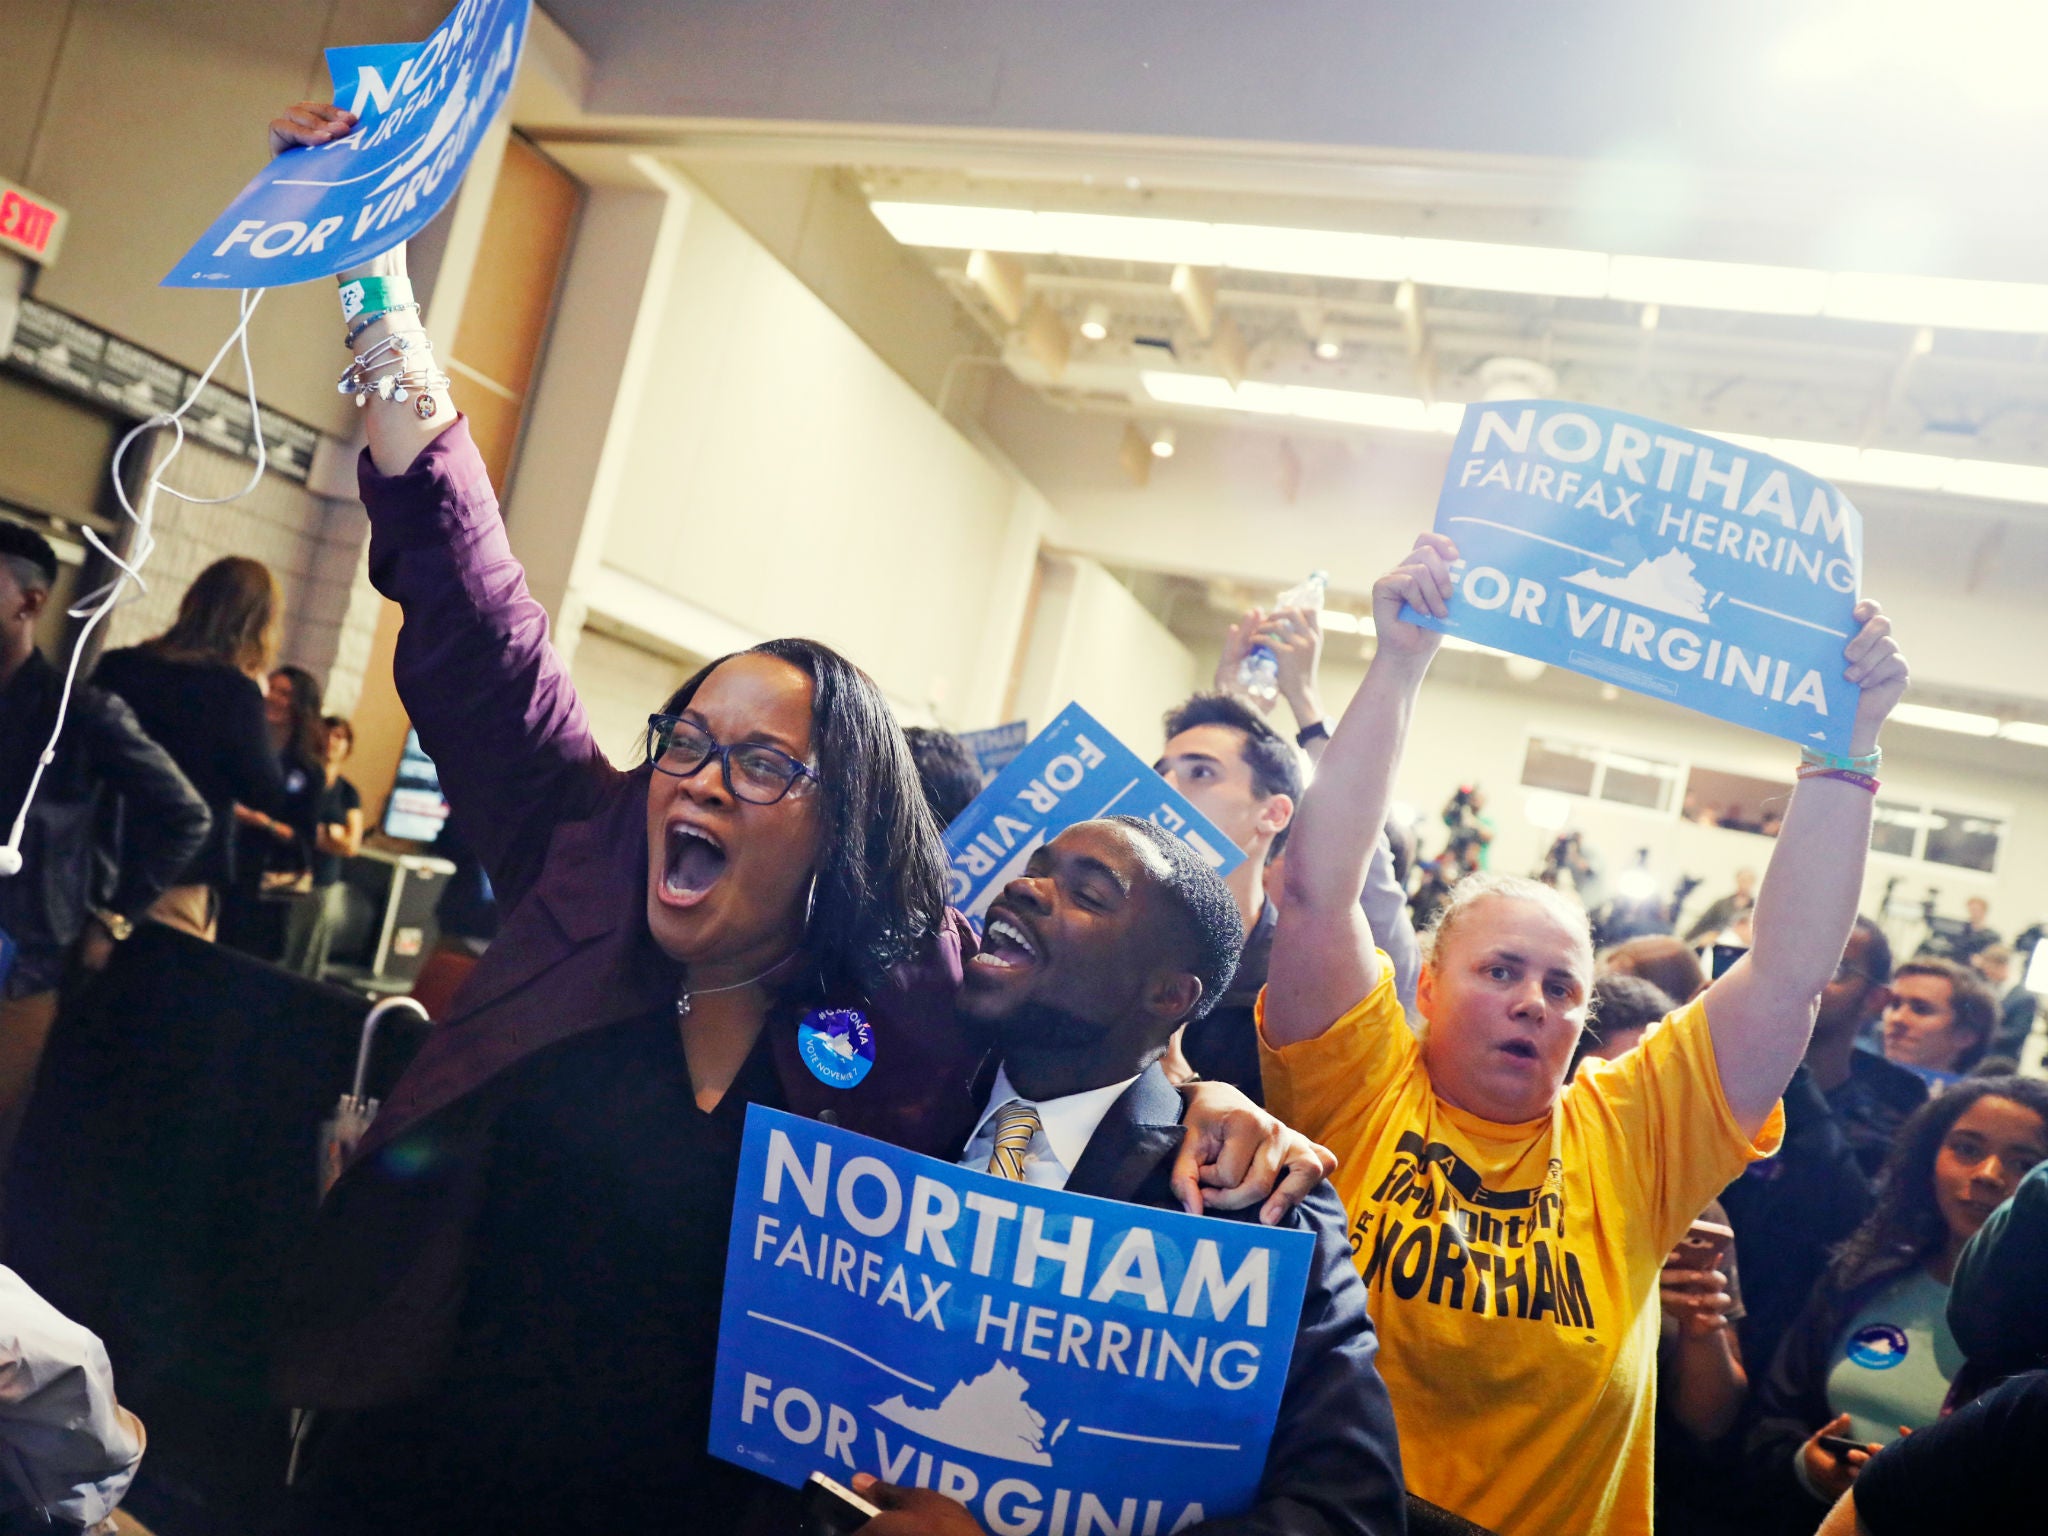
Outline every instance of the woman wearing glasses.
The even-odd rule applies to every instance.
[[[279,1382],[287,1402],[313,1409],[295,1447],[295,1505],[302,1530],[745,1528],[749,1508],[781,1491],[705,1453],[719,1305],[743,1120],[749,1102],[779,1106],[951,1159],[972,1127],[974,1061],[951,1020],[965,930],[944,908],[945,857],[900,731],[874,682],[833,651],[807,640],[778,640],[707,665],[649,720],[646,765],[624,773],[605,761],[508,544],[487,476],[411,310],[355,317],[351,352],[395,359],[365,388],[372,579],[405,611],[393,672],[460,825],[496,886],[505,926],[323,1204],[314,1242],[288,1297]],[[1182,1187],[1199,1210],[1198,1159],[1249,1172],[1231,1205],[1258,1197],[1290,1162],[1296,1191],[1321,1179],[1321,1160],[1233,1094],[1197,1088]],[[872,1031],[867,1051],[803,1054],[803,1022],[841,1007],[861,1010]],[[339,138],[354,122],[332,108],[302,107],[272,126],[273,147]],[[402,276],[402,252],[371,275]]]

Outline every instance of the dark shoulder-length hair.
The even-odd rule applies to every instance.
[[[767,641],[742,654],[770,655],[802,670],[813,683],[812,732],[822,799],[821,857],[807,931],[808,983],[823,996],[875,993],[891,967],[919,955],[944,922],[948,869],[936,821],[925,803],[916,768],[903,733],[877,683],[839,653],[811,639],[787,638]],[[705,679],[732,655],[712,661],[683,683],[663,708],[669,715],[686,711]]]
[[[326,725],[322,714],[323,691],[317,679],[307,669],[289,664],[274,669],[271,677],[285,677],[289,689],[290,705],[282,753],[301,767],[316,772],[324,772]]]
[[[1934,1193],[1934,1165],[1945,1138],[1967,1110],[1986,1097],[2004,1098],[2036,1113],[2048,1128],[2048,1083],[2016,1076],[1962,1079],[1923,1104],[1900,1128],[1881,1174],[1876,1203],[1867,1219],[1837,1250],[1831,1271],[1836,1283],[1845,1285],[1873,1262],[1895,1254],[1902,1262],[1921,1263],[1939,1250],[1948,1232]]]

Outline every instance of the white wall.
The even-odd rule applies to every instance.
[[[1069,702],[1079,702],[1135,752],[1148,759],[1161,745],[1161,716],[1195,689],[1199,672],[1192,652],[1096,562],[1080,558],[1047,556],[1041,564],[1039,588],[1013,708],[1036,732]]]
[[[626,769],[639,762],[645,738],[646,720],[696,668],[697,662],[660,654],[624,638],[586,628],[574,652],[571,674],[601,747],[613,764]]]
[[[1008,677],[1016,629],[987,622],[1018,552],[1008,536],[1020,516],[1034,529],[1043,510],[1010,472],[956,431],[817,297],[706,196],[685,188],[690,202],[658,316],[644,385],[620,408],[629,414],[609,521],[596,535],[601,568],[583,580],[584,596],[598,612],[608,571],[730,626],[735,637],[802,634],[837,646],[870,672],[906,714],[966,728],[990,724],[988,679]]]

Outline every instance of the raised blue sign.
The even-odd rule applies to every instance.
[[[1314,1242],[1310,1233],[1129,1205],[987,1176],[758,1105],[749,1107],[726,1275],[710,1433],[711,1452],[794,1487],[818,1470],[845,1484],[855,1471],[936,1490],[965,1504],[989,1531],[1168,1532],[1249,1507],[1256,1495],[1293,1348]]]
[[[1831,485],[1782,460],[1749,448],[1623,412],[1558,401],[1516,401],[1468,405],[1439,500],[1434,529],[1455,539],[1464,560],[1446,623],[1407,611],[1425,626],[1562,667],[1799,743],[1845,753],[1859,693],[1843,676],[1863,564],[1861,513]]]
[[[1032,851],[1070,825],[1098,817],[1124,813],[1151,820],[1187,843],[1222,876],[1242,865],[1245,855],[1184,797],[1077,704],[1070,704],[1018,754],[949,827],[944,835],[950,863],[948,900],[979,927],[982,913],[1007,882],[1020,874]]]
[[[424,228],[452,195],[485,130],[502,106],[516,72],[527,23],[529,0],[463,0],[423,43],[328,49],[335,103],[358,114],[359,126],[342,141],[283,152],[258,174],[162,281],[168,287],[250,289],[283,286],[334,275],[386,251]]]
[[[985,785],[1016,758],[1029,742],[1028,723],[1022,719],[987,729],[960,733],[960,738],[976,758]]]

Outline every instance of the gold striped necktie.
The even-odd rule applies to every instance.
[[[1019,1099],[1010,1101],[997,1113],[993,1151],[988,1168],[989,1173],[999,1178],[1020,1181],[1024,1178],[1024,1163],[1033,1139],[1042,1127],[1037,1107]]]

